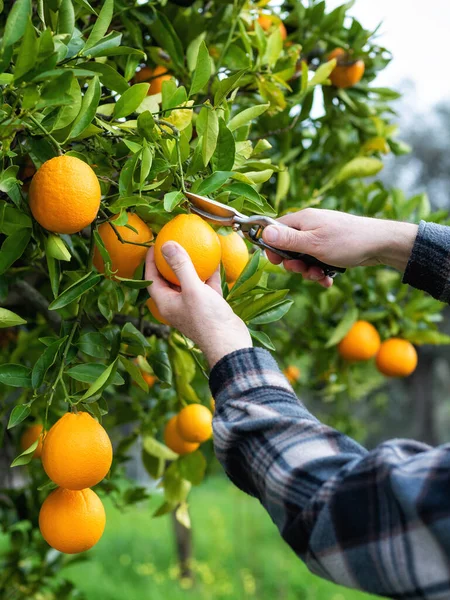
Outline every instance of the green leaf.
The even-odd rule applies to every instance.
[[[169,449],[166,445],[160,443],[154,438],[150,436],[145,436],[143,439],[143,449],[149,454],[153,456],[167,460],[175,460],[178,458],[178,454]]]
[[[192,96],[196,94],[205,87],[208,82],[211,75],[211,61],[207,47],[204,41],[202,41],[199,48],[196,65],[192,80],[189,96]]]
[[[142,375],[141,370],[134,362],[120,355],[120,361],[122,365],[128,373],[132,379],[143,391],[148,392],[149,388],[147,383],[144,379]]]
[[[30,463],[33,457],[34,452],[38,446],[39,440],[38,438],[31,446],[14,459],[10,466],[12,467],[21,466],[25,465]]]
[[[184,199],[184,193],[181,191],[174,191],[165,194],[164,199],[164,210],[169,213],[173,211]]]
[[[118,359],[116,358],[112,364],[107,367],[94,383],[90,385],[90,386],[83,396],[81,397],[80,402],[86,401],[88,399],[97,394],[109,384],[113,379],[115,372],[117,364]]]
[[[90,363],[86,364],[80,364],[73,367],[65,372],[73,379],[80,382],[92,384],[104,373],[107,367],[101,364],[95,363]],[[123,385],[125,382],[122,376],[117,371],[111,381],[111,385]]]
[[[147,83],[138,83],[127,89],[115,104],[113,113],[115,118],[120,118],[125,117],[136,111],[139,106],[147,95],[150,85]]]
[[[98,77],[96,76],[91,81],[83,97],[81,109],[76,119],[75,120],[70,132],[69,139],[73,139],[79,136],[91,123],[94,119],[101,95],[101,88]]]
[[[258,282],[262,275],[262,270],[258,271],[261,255],[261,253],[258,249],[252,256],[250,260],[247,264],[244,270],[240,275],[232,289],[228,295],[227,299],[230,300],[243,293],[248,291],[257,285]]]
[[[141,460],[148,474],[155,480],[159,479],[163,476],[165,467],[165,459],[155,457],[147,453],[143,450],[141,453]],[[118,454],[116,450],[115,454]]]
[[[192,40],[189,44],[186,51],[186,56],[188,68],[190,72],[194,71],[197,63],[199,48],[206,35],[206,32],[202,32],[202,33]]]
[[[217,190],[233,175],[233,171],[217,171],[202,181],[196,190],[196,193],[203,195],[207,195]]]
[[[280,57],[283,47],[283,42],[280,30],[278,26],[273,33],[271,33],[267,39],[267,43],[265,52],[262,59],[262,63],[273,67],[276,63]]]
[[[186,480],[181,478],[177,472],[170,469],[166,471],[164,478],[164,493],[167,502],[177,505],[185,501],[191,489],[191,483]]]
[[[57,34],[68,34],[71,38],[74,30],[75,22],[75,13],[73,5],[71,0],[62,0],[58,13],[58,17]]]
[[[96,358],[104,359],[109,357],[110,352],[108,339],[100,332],[93,332],[81,335],[76,343],[76,345],[80,351],[89,356]]]
[[[82,63],[78,66],[98,73],[102,84],[109,89],[122,94],[128,90],[129,86],[127,82],[117,71],[117,70],[106,64],[90,61],[92,62]]]
[[[88,54],[88,50],[100,41],[105,35],[111,22],[113,16],[114,4],[114,0],[105,0],[98,17],[93,27],[83,50],[83,54]]]
[[[122,38],[122,34],[114,31],[109,34],[103,38],[94,46],[90,48],[86,54],[90,57],[109,56],[113,55],[119,48]],[[137,50],[136,53],[145,54]]]
[[[335,180],[337,184],[352,178],[369,177],[375,175],[383,169],[383,162],[377,158],[369,157],[357,157],[344,165],[338,173]]]
[[[48,255],[46,255],[46,260],[49,273],[50,283],[52,291],[54,298],[56,298],[58,294],[59,290],[60,278],[61,274],[60,269],[60,265],[59,261]]]
[[[132,344],[137,344],[141,346],[143,350],[140,354],[146,354],[146,349],[150,348],[150,344],[144,335],[131,323],[127,322],[123,327],[121,333],[122,342]]]
[[[333,59],[323,64],[318,67],[313,77],[308,83],[308,87],[313,87],[322,84],[329,76],[335,67],[336,65],[336,59]]]
[[[2,48],[4,50],[18,41],[24,35],[29,19],[31,16],[31,0],[18,0],[13,3],[8,15],[4,31]]]
[[[253,338],[259,342],[262,346],[271,351],[275,351],[276,349],[268,335],[261,331],[260,331],[249,329],[249,331],[252,337]]]
[[[248,199],[257,204],[261,204],[262,199],[259,193],[250,185],[245,183],[238,182],[230,185],[226,187],[223,191],[226,191],[238,196],[242,196],[247,199]]]
[[[265,313],[268,309],[284,300],[289,290],[276,290],[264,294],[260,297],[256,299],[252,298],[248,304],[242,304],[236,307],[235,311],[244,321],[248,321],[263,313]]]
[[[153,156],[151,150],[144,139],[144,146],[142,150],[141,158],[140,175],[140,188],[142,191],[142,188],[146,182],[148,176],[150,172],[152,164]]]
[[[139,57],[145,58],[145,53],[138,49],[124,46],[112,47],[111,46],[107,47],[101,44],[97,44],[94,49],[93,47],[90,53],[96,57],[112,56],[131,55],[135,55]]]
[[[183,46],[179,38],[169,20],[164,14],[157,12],[157,19],[150,25],[149,29],[153,40],[168,53],[174,63],[180,71],[184,71],[184,53]]]
[[[89,0],[74,0],[75,3],[78,4],[86,9],[90,14],[98,16],[97,15],[97,13],[93,8],[88,1]]]
[[[219,120],[219,132],[217,145],[212,160],[212,164],[215,171],[228,171],[232,169],[235,161],[236,145],[233,135],[226,125],[225,121],[221,117]]]
[[[450,336],[441,332],[434,330],[427,329],[427,330],[408,331],[404,332],[404,338],[408,340],[412,343],[418,345],[426,344],[441,345],[446,345],[450,344]]]
[[[21,387],[30,388],[32,387],[31,376],[31,369],[25,366],[17,364],[13,364],[4,364],[0,365],[0,383],[13,387]]]
[[[245,109],[233,117],[228,124],[228,129],[232,132],[241,127],[248,124],[255,119],[265,112],[266,112],[270,105],[268,102],[267,104],[255,105],[249,108]]]
[[[17,82],[36,65],[36,57],[39,45],[39,41],[30,17],[29,17],[26,27],[24,35],[15,64],[14,75],[14,80]]]
[[[90,272],[84,276],[62,292],[49,306],[49,310],[56,310],[66,306],[72,302],[97,285],[102,279],[102,275]]]
[[[60,348],[67,338],[67,335],[48,346],[36,362],[32,371],[32,386],[36,389],[40,387],[44,381],[48,369],[54,364]]]
[[[198,450],[190,454],[181,457],[178,462],[178,468],[181,477],[194,485],[198,485],[203,481],[206,469],[206,461],[202,453]]]
[[[266,311],[251,319],[249,323],[251,326],[260,325],[271,323],[279,320],[289,311],[293,304],[293,300],[285,300],[273,306]]]
[[[170,361],[167,352],[160,350],[162,351],[157,351],[151,354],[148,359],[151,366],[155,374],[159,380],[163,383],[170,385],[172,384],[172,369]]]
[[[325,343],[325,348],[329,348],[334,346],[338,344],[347,334],[350,330],[354,323],[357,321],[359,313],[358,309],[356,307],[352,307],[346,312],[341,320],[331,334],[326,344]]]
[[[45,248],[47,256],[59,260],[70,261],[72,257],[70,252],[61,238],[57,235],[53,234],[49,234],[45,242]]]
[[[116,276],[117,281],[118,281],[123,285],[131,289],[137,289],[137,290],[146,288],[153,283],[149,280],[129,279]]]
[[[0,307],[0,329],[10,327],[26,324],[27,321],[22,318],[18,315],[11,311],[7,309]]]
[[[12,411],[8,422],[7,429],[11,429],[20,423],[27,418],[31,411],[31,410],[28,404],[22,404],[14,407]]]
[[[216,111],[206,109],[205,120],[205,128],[203,136],[202,149],[202,156],[204,165],[207,166],[211,158],[215,151],[218,139],[219,127],[218,116]]]
[[[241,70],[229,77],[220,81],[216,92],[214,98],[214,106],[218,106],[227,96],[229,93],[237,87],[240,80],[245,73],[245,70]]]
[[[28,245],[31,237],[31,230],[27,228],[26,229],[22,229],[8,236],[3,243],[0,252],[0,274],[4,273],[14,262],[20,258]]]

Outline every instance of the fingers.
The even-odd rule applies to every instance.
[[[147,253],[146,257],[145,272],[145,279],[152,281],[152,285],[147,288],[150,295],[153,297],[162,293],[176,293],[172,288],[168,282],[162,277],[156,267],[154,259],[154,247],[151,247]]]
[[[282,260],[283,261],[282,257],[271,251],[266,249],[266,255],[268,259],[272,264],[277,265],[281,264]]]
[[[221,296],[223,296],[221,284],[220,269],[220,264],[219,266],[214,273],[206,282],[207,286],[208,285]]]
[[[317,282],[324,287],[327,288],[331,287],[333,284],[333,279],[330,277],[324,274],[323,270],[316,266],[308,267],[303,261],[299,260],[285,260],[284,263],[286,270],[293,272],[302,274],[303,277],[308,280]]]
[[[311,234],[307,231],[300,231],[288,226],[281,226],[270,225],[263,230],[262,238],[265,242],[277,248],[299,252],[308,254],[311,246]]]
[[[201,282],[193,264],[188,254],[184,248],[176,242],[171,241],[166,243],[162,246],[162,254],[180,282],[181,291],[189,291],[195,289]]]

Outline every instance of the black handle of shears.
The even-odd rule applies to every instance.
[[[342,267],[331,266],[321,261],[310,255],[296,252],[278,249],[266,243],[260,237],[258,240],[258,245],[278,255],[284,259],[293,260],[300,260],[308,266],[316,266],[322,269],[327,276],[333,277],[338,273],[343,273],[347,270]]]

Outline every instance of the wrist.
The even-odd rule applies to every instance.
[[[252,339],[248,330],[244,323],[240,319],[237,326],[228,328],[224,330],[211,331],[207,341],[201,347],[211,369],[213,368],[215,364],[225,356],[235,351],[253,347]]]
[[[404,273],[413,248],[418,231],[418,225],[409,223],[390,221],[379,221],[382,228],[381,235],[378,236],[378,245],[376,251],[377,262],[393,267]]]

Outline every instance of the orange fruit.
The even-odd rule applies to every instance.
[[[173,75],[168,72],[166,67],[158,65],[153,69],[147,66],[142,67],[135,75],[134,79],[135,83],[148,82],[150,85],[147,95],[153,95],[161,92],[163,82],[171,79]]]
[[[411,374],[416,368],[418,360],[417,353],[414,347],[409,341],[398,338],[391,338],[382,343],[376,357],[376,365],[379,371],[386,376],[395,377],[405,377]]]
[[[199,447],[199,443],[190,443],[181,438],[178,432],[177,425],[177,420],[178,416],[174,415],[168,422],[165,427],[164,434],[164,439],[166,446],[176,453],[180,455],[188,454],[194,452]]]
[[[329,77],[333,85],[339,88],[348,88],[354,86],[362,79],[365,69],[365,64],[363,60],[352,60],[350,54],[341,48],[337,48],[328,55],[328,60],[335,58],[337,62],[336,66]]]
[[[179,285],[179,281],[162,254],[162,246],[169,241],[178,242],[188,253],[201,280],[205,281],[211,277],[219,265],[221,256],[221,246],[217,235],[210,225],[197,215],[191,214],[180,214],[167,223],[158,234],[155,244],[155,264],[162,276],[171,283]]]
[[[243,271],[249,259],[249,254],[247,246],[244,240],[240,237],[238,233],[234,231],[228,235],[218,235],[221,246],[221,259],[225,272],[227,283],[235,282]]]
[[[292,384],[296,382],[297,382],[300,377],[300,369],[296,366],[292,365],[288,365],[283,371],[284,374],[287,380]]]
[[[111,269],[117,277],[132,278],[136,270],[144,260],[148,250],[145,246],[123,243],[119,239],[115,231],[108,221],[98,227],[98,232],[111,258]],[[153,238],[153,233],[146,223],[135,213],[128,213],[128,223],[137,233],[126,226],[115,226],[124,241],[144,244],[150,242]],[[103,259],[97,247],[95,247],[93,261],[94,266],[102,273],[105,271]]]
[[[277,23],[277,19],[271,16],[265,14],[261,14],[258,19],[259,24],[264,31],[268,31]],[[278,26],[283,40],[287,39],[287,32],[286,28],[280,20]]]
[[[177,429],[180,436],[185,440],[189,442],[194,442],[201,443],[209,439],[212,434],[212,413],[206,406],[199,404],[190,404],[182,409],[178,415],[177,424]]]
[[[108,435],[104,428],[89,414],[84,412],[67,413],[57,421],[45,436],[42,454],[42,461],[44,469],[51,480],[59,486],[72,490],[81,490],[95,485],[105,477],[109,470],[112,462],[112,446]]]
[[[39,525],[42,535],[49,545],[61,552],[72,554],[86,551],[95,545],[101,537],[105,527],[106,519],[104,507],[98,495],[92,490],[86,489],[76,491],[59,488],[50,493],[42,505],[39,516]]]
[[[346,360],[353,361],[361,361],[368,360],[375,356],[380,347],[380,337],[377,331],[373,325],[366,321],[357,321],[339,344],[338,347],[339,354]]]
[[[53,158],[47,161],[41,166],[32,179],[29,192],[29,203],[32,214],[38,223],[47,230],[57,233],[66,234],[72,234],[78,232],[93,222],[99,210],[101,195],[101,190],[97,177],[91,167],[81,160],[75,157],[65,155]]]
[[[23,451],[27,449],[37,440],[39,440],[38,445],[35,450],[33,454],[33,458],[39,458],[42,452],[43,430],[43,424],[36,424],[27,428],[21,437],[20,441],[20,445]]]
[[[166,325],[170,325],[166,319],[164,319],[160,313],[155,302],[152,298],[149,298],[146,303],[147,306],[150,312],[155,319],[161,323]]]

